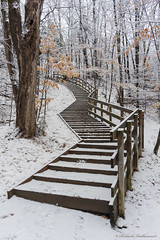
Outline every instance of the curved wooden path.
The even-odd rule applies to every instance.
[[[120,153],[118,149],[118,142],[117,138],[111,140],[111,132],[113,129],[107,124],[99,121],[95,118],[89,115],[88,112],[88,92],[71,82],[67,82],[67,86],[73,93],[76,99],[77,100],[61,113],[61,116],[66,123],[79,137],[79,142],[75,145],[42,169],[37,173],[29,178],[20,185],[8,192],[9,199],[13,195],[14,195],[28,199],[57,205],[65,207],[106,215],[111,219],[111,224],[114,225],[118,216],[119,212],[124,211],[123,201],[125,197],[121,198],[119,185],[121,181],[118,175],[119,171],[121,171],[117,165],[118,154]],[[127,153],[124,151],[123,160],[127,166]],[[124,176],[123,184],[124,196],[125,192],[124,181],[126,181]],[[93,115],[98,113],[94,110]],[[92,112],[92,105],[89,108]]]

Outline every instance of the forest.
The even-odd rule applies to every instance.
[[[101,96],[108,102],[115,101],[121,105],[140,107],[146,112],[155,109],[158,113],[159,105],[159,96],[160,56],[160,4],[158,0],[109,1],[105,0],[94,0],[42,1],[36,6],[37,1],[28,1],[27,3],[19,1],[11,1],[1,0],[2,29],[4,34],[1,33],[1,98],[5,103],[1,105],[1,122],[12,121],[12,105],[16,104],[16,124],[26,137],[35,135],[36,129],[36,121],[39,119],[42,106],[47,105],[49,100],[45,100],[44,92],[45,82],[49,79],[56,80],[56,75],[69,78],[78,77],[93,84],[94,87],[101,88]],[[33,62],[34,67],[29,66],[29,61]],[[56,83],[51,83],[52,87],[56,87]],[[37,29],[33,34],[33,28]],[[39,70],[37,74],[35,68]],[[22,97],[26,94],[27,98]]]
[[[160,0],[1,0],[0,23],[0,187],[0,239],[31,239],[36,239],[61,240],[119,239],[142,238],[158,240],[160,236],[158,221],[160,212],[159,191],[160,168],[159,163],[160,135]],[[108,214],[94,214],[72,206],[69,200],[69,208],[57,203],[52,205],[26,200],[13,193],[25,189],[25,184],[30,184],[36,196],[40,196],[41,192],[50,191],[51,181],[56,188],[51,195],[58,191],[66,197],[69,191],[73,192],[71,203],[75,204],[73,199],[78,199],[84,194],[81,190],[84,186],[93,189],[97,186],[109,193],[110,202],[105,198],[101,200],[107,201]],[[86,119],[96,116],[93,122],[82,122],[82,126],[78,125],[85,108]],[[81,168],[86,165],[78,174],[67,169],[68,165],[75,168],[76,163]],[[48,180],[45,170],[51,172],[61,180]],[[110,221],[111,216],[115,218],[114,227]],[[74,187],[69,185],[69,181],[74,182]],[[97,184],[95,176],[99,173]],[[40,187],[37,194],[36,184]],[[106,114],[109,120],[104,122]],[[111,213],[110,201],[113,201]],[[77,89],[81,82],[82,88]],[[62,185],[68,186],[67,191]],[[99,123],[97,117],[99,113],[100,119]],[[108,176],[104,172],[106,167]],[[84,109],[80,108],[83,102]],[[76,103],[76,97],[80,103]],[[86,92],[87,86],[90,91]]]
[[[121,105],[126,105],[140,107],[145,110],[145,112],[153,108],[159,110],[159,91],[160,61],[160,29],[159,25],[160,17],[160,4],[158,0],[126,1],[88,0],[84,1],[80,0],[62,1],[58,0],[54,1],[41,1],[37,9],[33,10],[37,1],[29,1],[26,5],[22,2],[18,1],[8,1],[2,0],[1,3],[2,28],[5,35],[1,34],[1,96],[5,104],[1,104],[1,121],[12,121],[12,104],[16,101],[17,115],[16,122],[21,131],[23,131],[23,125],[32,123],[32,127],[26,135],[35,134],[36,117],[34,111],[35,108],[33,99],[37,99],[36,96],[41,98],[43,87],[41,81],[44,78],[55,78],[57,74],[63,77],[78,77],[90,82],[97,88],[101,87],[101,95],[105,98],[107,102],[111,101],[113,94],[117,102]],[[32,52],[36,61],[34,68],[39,67],[39,74],[34,73],[33,87],[34,91],[28,90],[29,94],[27,99],[32,99],[33,104],[29,104],[32,112],[30,121],[26,109],[20,107],[18,102],[22,102],[22,105],[26,105],[26,100],[21,97],[19,89],[25,88],[28,89],[32,81],[24,78],[25,73],[30,72],[27,62],[31,56]],[[34,26],[31,24],[36,10],[38,18],[36,22],[38,30],[32,35]],[[26,110],[27,123],[21,122],[21,115],[23,115]],[[34,42],[33,46],[29,47],[30,42]],[[6,116],[6,108],[10,109]],[[23,69],[21,77],[21,69]],[[23,59],[21,63],[20,58]]]

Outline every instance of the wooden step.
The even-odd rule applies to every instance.
[[[96,124],[88,122],[87,123],[85,122],[73,122],[75,123],[71,122],[70,121],[70,126],[73,127],[78,127],[76,128],[81,127],[85,127],[83,128],[92,127],[96,127],[94,128],[99,127],[105,127],[109,130],[111,130],[108,126],[100,125],[102,124],[97,124],[97,122],[94,123]]]
[[[84,138],[80,137],[82,138],[84,142],[89,143],[110,143],[110,138],[99,139],[97,138],[98,139],[90,138]]]
[[[87,155],[71,154],[68,154],[60,156],[60,160],[62,161],[75,162],[83,161],[88,163],[92,163],[107,164],[111,164],[111,158],[110,156],[106,156],[92,155]]]
[[[118,145],[117,147],[117,143],[111,143],[113,142],[105,143],[101,144],[103,143],[84,143],[82,142],[77,145],[78,147],[87,148],[102,149],[117,149]]]
[[[103,164],[97,164],[82,162],[84,161],[78,162],[72,162],[64,161],[60,161],[58,162],[52,163],[48,165],[49,169],[55,170],[58,171],[76,172],[91,173],[101,174],[112,175],[116,175],[118,170],[117,166],[116,166],[113,168],[111,168],[111,165]]]
[[[92,135],[93,138],[100,137],[110,137],[110,133],[79,133],[79,136],[87,137],[91,137]]]
[[[112,200],[111,195],[111,190],[108,188],[92,186],[88,186],[69,184],[60,183],[56,183],[41,181],[33,180],[29,182],[19,186],[14,189],[15,195],[23,198],[32,200],[45,203],[53,204],[59,206],[86,211],[90,211],[95,212],[106,214],[110,214],[110,208],[109,204]]]
[[[92,125],[88,126],[86,123],[86,126],[74,126],[70,124],[70,127],[73,128],[73,129],[78,131],[79,130],[92,130],[90,129],[97,130],[95,129],[103,130],[107,130],[109,133],[111,129],[107,128],[103,126],[90,126]]]
[[[110,141],[110,136],[106,136],[100,135],[99,136],[91,135],[86,136],[85,134],[85,136],[81,135],[79,135],[82,139],[84,141],[88,140],[91,139],[89,140],[96,139],[97,139],[98,142],[98,138],[100,140],[106,140]]]
[[[69,119],[66,119],[64,118],[67,123],[73,122],[73,118]],[[85,119],[85,122],[90,122],[90,119]],[[81,120],[77,119],[79,120],[75,120],[75,122],[79,122]],[[81,119],[82,122],[84,122],[84,119]],[[96,121],[96,120],[95,119],[95,121]]]
[[[65,183],[81,185],[94,186],[105,187],[109,188],[117,178],[118,177],[113,175],[95,174],[91,173],[73,172],[65,172],[52,170],[48,170],[41,173],[34,175],[34,178],[35,180],[53,182]]]
[[[96,121],[94,122],[90,122],[86,124],[85,122],[81,123],[83,122],[72,122],[71,125],[75,126],[79,125],[77,126],[85,126],[83,127],[88,126],[96,126],[94,127],[98,126],[101,126],[106,127],[112,129],[110,127],[100,122]]]
[[[112,155],[114,152],[114,150],[107,150],[99,149],[83,148],[78,147],[74,149],[70,149],[69,152],[69,153],[74,154],[79,154],[94,155],[99,155],[108,156],[112,156]]]
[[[83,110],[78,110],[76,111],[70,112],[66,111],[68,112],[62,112],[61,115],[64,116],[75,116],[73,117],[77,116],[78,113],[78,116],[83,116],[81,117],[86,116],[88,116],[87,111]]]
[[[90,128],[92,129],[74,129],[74,131],[76,131],[78,133],[82,133],[86,134],[93,133],[97,134],[98,133],[108,133],[106,134],[110,135],[110,131],[109,131],[106,129],[101,129],[95,128],[97,129]]]

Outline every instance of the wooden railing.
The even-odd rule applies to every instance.
[[[78,78],[70,78],[72,79],[67,79],[68,81],[73,83],[80,87],[86,91],[90,94],[97,99],[98,97],[98,90],[95,88],[90,84],[86,81],[82,79]]]
[[[100,119],[100,120],[105,122],[111,126],[111,127],[115,127],[119,122],[120,121],[122,121],[126,115],[126,114],[131,113],[132,113],[132,110],[122,107],[118,105],[113,104],[105,102],[99,100],[89,96],[88,99],[88,103],[89,107],[88,109],[89,113]]]
[[[111,141],[117,141],[118,145],[117,151],[113,155],[111,159],[111,166],[114,167],[118,164],[118,176],[117,181],[113,184],[112,189],[112,197],[115,197],[116,194],[118,194],[118,208],[119,216],[124,217],[124,200],[125,194],[127,190],[132,190],[132,177],[133,171],[138,171],[138,158],[142,156],[142,150],[144,147],[144,112],[139,109],[133,111],[129,109],[113,104],[107,103],[91,97],[88,97],[88,109],[89,113],[97,118],[113,127],[110,133]]]
[[[142,151],[144,147],[144,112],[139,109],[132,110],[118,105],[105,102],[98,100],[98,91],[92,86],[84,81],[80,79],[72,79],[68,81],[70,81],[81,87],[89,93],[88,100],[88,110],[89,114],[93,116],[110,125],[113,128],[110,132],[110,141],[117,141],[117,149],[114,153],[111,158],[111,167],[113,168],[118,164],[118,173],[117,180],[113,183],[111,188],[111,192],[113,199],[118,199],[117,209],[119,216],[124,217],[125,212],[124,203],[125,194],[127,190],[132,190],[132,177],[133,171],[138,171],[138,158],[142,156]]]

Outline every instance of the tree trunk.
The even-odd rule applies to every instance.
[[[117,19],[116,2],[117,1],[113,0],[114,16],[114,21],[116,29],[117,43],[117,53],[118,57],[116,58],[118,58],[119,72],[120,85],[119,90],[119,101],[120,105],[123,105],[123,96],[124,98],[123,88],[121,84],[123,83],[123,77],[122,64],[121,47],[121,35],[122,31],[121,30],[121,26],[119,26],[118,25]],[[120,21],[120,25],[121,25],[122,20],[122,16],[121,7],[119,9],[120,13],[119,11],[120,17],[119,16],[120,20],[119,18]],[[121,5],[121,2],[120,3]]]
[[[24,29],[22,30],[21,18],[20,11],[19,0],[8,0],[9,8],[9,19],[12,39],[14,48],[16,52],[18,62],[19,70],[19,84],[17,100],[16,111],[16,125],[19,129],[23,137],[31,137],[35,135],[36,131],[36,123],[35,100],[36,85],[37,69],[37,63],[39,52],[39,31],[41,8],[44,0],[28,0],[25,6],[25,18]]]
[[[6,5],[7,4],[6,0],[1,0],[1,6],[2,20],[4,36],[5,56],[6,54],[7,65],[10,78],[10,79],[12,86],[13,93],[15,102],[17,101],[17,95],[18,89],[16,77],[16,73],[14,61],[13,52],[12,40],[11,39],[10,28],[8,20],[8,15]]]
[[[96,0],[92,0],[93,4],[93,58],[92,65],[95,69],[93,71],[94,87],[96,88],[97,84],[98,75],[96,71],[96,69],[98,66],[97,48],[97,40],[96,25]]]
[[[154,148],[154,154],[156,154],[157,155],[160,144],[160,128],[159,130],[159,134],[158,135],[156,144]]]
[[[137,6],[135,6],[135,59],[136,71],[136,75],[137,83],[136,81],[137,95],[137,102],[136,107],[139,108],[139,54],[140,48],[138,39],[139,35],[138,31],[139,21],[139,10]]]

